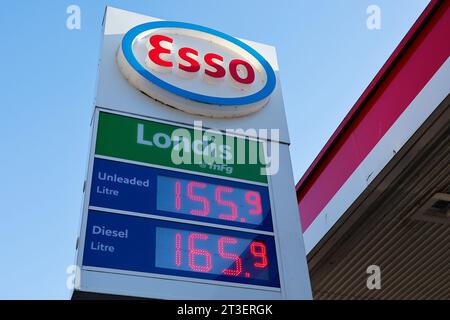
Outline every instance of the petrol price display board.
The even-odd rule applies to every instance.
[[[152,167],[96,158],[94,162],[90,204],[94,206],[146,214],[201,221],[260,230],[272,231],[272,225],[269,196],[267,187],[258,185],[227,180],[220,178],[214,178],[188,173]]]
[[[157,129],[160,133],[162,127],[169,133],[178,128],[174,126],[100,111],[98,126],[96,152],[93,162],[83,260],[83,266],[142,273],[152,276],[177,276],[201,281],[210,280],[231,283],[237,283],[279,288],[280,284],[269,193],[267,184],[256,181],[237,179],[198,172],[193,165],[190,170],[180,170],[164,165],[163,152],[160,157],[143,157],[151,151],[150,145],[140,144],[136,136],[142,127],[148,134]],[[143,156],[137,162],[109,152],[112,145],[119,151],[121,141],[134,141],[130,148]],[[120,139],[108,133],[114,130]]]
[[[168,221],[96,211],[90,211],[88,220],[86,244],[84,256],[84,262],[86,266],[99,267],[140,272],[152,274],[178,276],[191,278],[249,284],[273,287],[279,287],[279,279],[274,239],[270,236]]]

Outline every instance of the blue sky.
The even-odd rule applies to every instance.
[[[0,299],[67,299],[70,293],[66,286],[66,268],[73,263],[79,223],[90,131],[90,118],[94,92],[101,33],[101,23],[105,4],[169,20],[177,20],[205,25],[239,37],[277,46],[282,87],[292,144],[291,149],[295,180],[299,179],[343,118],[386,60],[427,4],[428,0],[368,0],[224,1],[207,1],[77,0],[70,1],[58,0],[16,0],[3,4],[0,14],[1,59],[0,86],[3,119],[0,129],[1,167],[0,200],[2,204],[0,231]],[[66,8],[73,3],[81,8],[81,30],[66,29]],[[381,30],[368,30],[366,26],[366,9],[373,3],[381,8]]]

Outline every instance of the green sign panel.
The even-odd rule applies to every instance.
[[[96,145],[96,155],[106,156],[198,172],[205,173],[263,183],[267,182],[262,144],[253,140],[228,135],[218,132],[197,127],[193,129],[181,127],[104,112],[100,112],[99,116]]]

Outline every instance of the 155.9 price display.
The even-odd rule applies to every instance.
[[[262,185],[203,176],[194,174],[119,162],[110,160],[96,158],[94,164],[90,197],[90,206],[147,214],[226,225],[258,230],[273,231],[269,193],[268,187]]]
[[[234,221],[254,225],[260,225],[268,214],[269,208],[267,199],[263,202],[262,194],[257,190],[238,188],[227,185],[222,185],[206,182],[199,180],[191,180],[162,176],[157,176],[157,183],[158,192],[157,203],[157,209],[181,214],[202,217],[207,217],[224,221]]]

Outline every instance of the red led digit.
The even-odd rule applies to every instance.
[[[175,236],[175,262],[176,266],[180,266],[181,264],[181,235],[180,233],[176,233]]]
[[[207,216],[209,213],[210,209],[210,205],[208,199],[205,197],[197,195],[194,194],[194,188],[204,189],[208,186],[204,183],[195,181],[190,181],[187,186],[188,198],[193,201],[200,202],[203,204],[203,208],[201,210],[195,209],[191,209],[191,214],[201,216]]]
[[[180,210],[181,208],[181,183],[180,181],[176,181],[175,184],[175,208],[176,210]]]
[[[249,213],[254,215],[258,215],[262,214],[261,196],[260,196],[259,192],[253,191],[247,191],[245,195],[245,199],[247,203],[254,206],[255,207],[251,209],[250,208]]]
[[[250,250],[253,256],[262,259],[258,262],[254,262],[254,266],[258,268],[263,268],[267,267],[268,263],[266,246],[263,242],[253,241],[250,246]]]
[[[232,221],[236,220],[238,216],[238,212],[236,204],[232,201],[224,200],[220,197],[223,192],[228,193],[232,193],[234,188],[222,186],[217,186],[215,190],[215,201],[220,205],[226,206],[230,208],[231,212],[230,214],[226,214],[220,213],[219,216],[220,219],[230,220]]]
[[[210,252],[207,250],[199,249],[195,248],[195,240],[208,240],[208,234],[196,233],[191,233],[188,238],[189,258],[189,266],[192,270],[200,272],[209,272],[212,268],[212,260]],[[205,260],[205,265],[197,265],[195,262],[195,256],[203,256]]]
[[[233,276],[238,276],[241,274],[242,270],[242,261],[238,254],[232,253],[228,253],[224,251],[224,244],[226,243],[231,244],[235,244],[237,243],[237,239],[229,237],[221,237],[218,242],[218,249],[220,256],[226,259],[228,259],[233,260],[235,264],[235,268],[233,269],[224,269],[222,272],[223,274]]]

